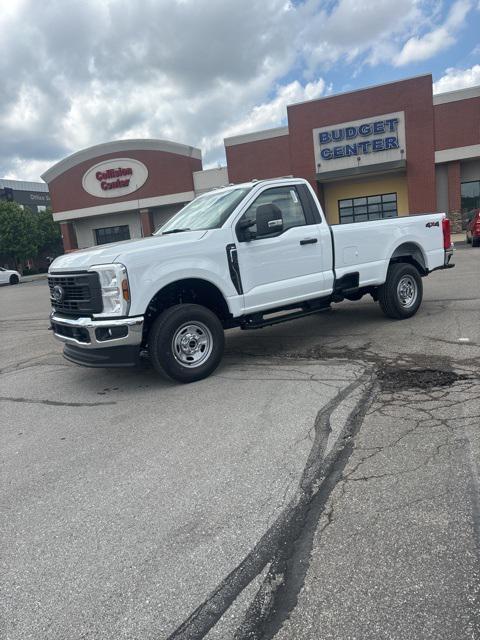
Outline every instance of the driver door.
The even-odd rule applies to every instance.
[[[324,280],[324,272],[320,226],[311,220],[302,205],[298,190],[294,184],[277,187],[267,188],[258,195],[256,199],[242,215],[236,226],[239,268],[243,287],[245,314],[282,306],[311,298],[320,297],[328,293]],[[272,232],[264,235],[257,235],[256,220],[258,207],[271,204],[280,210],[282,223],[275,221],[271,226]],[[253,224],[249,229],[250,233],[242,234],[239,227],[249,221]],[[250,234],[251,239],[245,239]]]

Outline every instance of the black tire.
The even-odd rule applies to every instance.
[[[194,304],[180,304],[166,309],[154,322],[150,330],[148,338],[148,348],[152,363],[157,372],[162,372],[178,382],[189,383],[208,377],[216,368],[220,362],[224,349],[224,334],[223,327],[218,317],[206,307]]]
[[[17,275],[13,274],[13,276],[12,274],[9,281],[10,283],[10,285],[16,285],[19,283],[19,279]]]
[[[478,247],[479,245],[479,240],[475,238],[472,237],[472,242],[471,240],[472,247]]]
[[[385,284],[378,288],[378,300],[383,313],[388,317],[394,319],[405,319],[413,316],[417,311],[422,301],[423,293],[423,285],[421,277],[417,269],[410,264],[404,263],[393,263],[389,267]]]

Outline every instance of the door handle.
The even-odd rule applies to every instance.
[[[317,243],[319,239],[315,238],[307,238],[309,239],[304,239],[300,241],[300,245],[304,245]]]

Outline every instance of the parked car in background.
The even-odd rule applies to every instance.
[[[466,242],[471,243],[473,247],[480,246],[480,209],[475,210],[471,219],[468,224],[466,234]]]
[[[9,284],[14,285],[20,283],[20,273],[14,270],[11,270],[0,267],[0,284]]]

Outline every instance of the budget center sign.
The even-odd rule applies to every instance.
[[[406,159],[404,112],[402,111],[338,124],[313,130],[315,161],[317,174],[344,169],[359,167]]]

